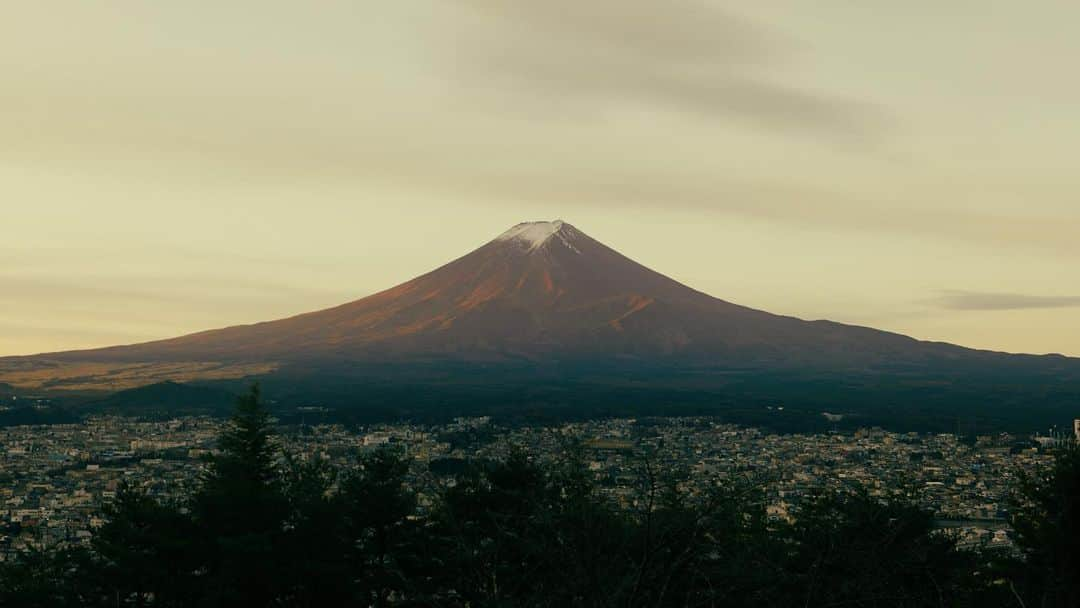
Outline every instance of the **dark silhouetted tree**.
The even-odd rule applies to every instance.
[[[178,606],[190,605],[198,596],[198,579],[195,575],[201,564],[198,546],[193,543],[197,532],[190,518],[174,505],[161,503],[132,486],[125,484],[120,487],[115,498],[102,510],[107,522],[93,536],[93,548],[100,558],[103,580],[113,591],[114,595],[124,598],[131,605]]]
[[[338,498],[350,559],[350,570],[357,584],[356,592],[360,602],[377,606],[384,606],[392,595],[400,596],[408,593],[418,567],[418,557],[416,553],[417,525],[410,518],[416,513],[416,496],[406,483],[410,460],[399,449],[384,448],[361,455],[357,468],[344,476]]]
[[[1023,477],[1013,500],[1011,522],[1015,532],[1015,540],[1024,557],[1024,564],[1018,568],[1016,578],[1025,595],[1030,596],[1029,605],[1074,608],[1080,605],[1080,446],[1071,444],[1057,451],[1053,464],[1032,475]]]
[[[29,550],[10,561],[0,563],[0,606],[15,608],[66,608],[114,605],[106,601],[114,599],[97,577],[98,569],[91,553],[82,548]]]
[[[288,507],[275,461],[279,450],[272,440],[271,416],[261,403],[258,387],[254,385],[248,394],[239,398],[234,415],[219,438],[219,453],[212,458],[198,490],[191,500],[191,513],[201,536],[201,546],[206,564],[204,592],[206,605],[235,606],[266,606],[283,591],[280,586],[287,581],[287,557],[282,550]]]
[[[810,606],[878,606],[901,607],[960,606],[973,597],[975,561],[971,554],[958,550],[952,537],[934,530],[932,514],[919,508],[904,496],[874,497],[862,488],[821,493],[802,504],[795,514],[795,522],[786,531],[792,544],[790,559],[786,566],[786,584],[791,604]]]
[[[282,489],[288,509],[284,524],[285,533],[279,550],[286,556],[284,574],[286,583],[283,598],[289,606],[312,607],[348,605],[352,592],[353,581],[348,564],[351,545],[348,541],[341,504],[333,490],[338,473],[323,460],[301,461],[286,453],[286,463],[282,476]]]

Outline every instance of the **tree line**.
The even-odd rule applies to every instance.
[[[858,488],[818,493],[799,503],[790,522],[769,519],[761,487],[742,480],[716,484],[697,494],[681,489],[678,477],[646,467],[642,491],[635,507],[620,507],[603,496],[580,455],[572,450],[558,462],[543,464],[519,451],[504,460],[465,471],[440,488],[432,504],[422,505],[408,481],[409,458],[390,448],[364,454],[356,467],[338,471],[320,461],[301,461],[282,452],[273,439],[273,423],[254,389],[241,399],[196,490],[189,496],[163,502],[125,484],[104,510],[105,524],[95,531],[90,547],[35,550],[0,564],[0,606],[307,607],[361,606],[502,607],[514,606],[653,607],[729,606],[806,607],[1080,606],[1080,450],[1074,446],[1061,450],[1052,466],[1022,481],[1012,508],[1017,555],[963,549],[902,491],[881,498]]]

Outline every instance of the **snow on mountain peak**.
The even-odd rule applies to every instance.
[[[497,237],[496,241],[514,241],[519,243],[529,251],[537,250],[550,240],[553,236],[558,238],[562,243],[575,252],[580,253],[569,240],[575,233],[569,225],[560,220],[553,221],[524,222],[514,226]]]

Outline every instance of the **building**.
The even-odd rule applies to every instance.
[[[1080,419],[1074,419],[1074,435],[1077,441],[1080,442]]]

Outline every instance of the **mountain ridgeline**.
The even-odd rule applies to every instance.
[[[413,411],[582,409],[609,414],[663,411],[693,413],[719,409],[755,411],[782,403],[792,412],[842,411],[857,419],[871,411],[891,421],[937,419],[936,425],[954,428],[956,417],[985,417],[992,426],[1065,421],[1072,413],[1066,405],[1080,405],[1080,361],[1059,356],[1014,355],[917,340],[902,335],[827,321],[807,321],[748,308],[702,293],[632,261],[565,222],[522,223],[466,255],[401,285],[337,307],[273,321],[226,328],[141,344],[0,359],[0,379],[18,385],[19,378],[33,377],[47,387],[64,388],[71,379],[58,379],[66,368],[89,370],[71,374],[83,389],[94,390],[93,377],[123,377],[131,386],[168,379],[170,370],[183,370],[182,380],[227,384],[256,376],[286,399],[383,409],[400,414]]]

